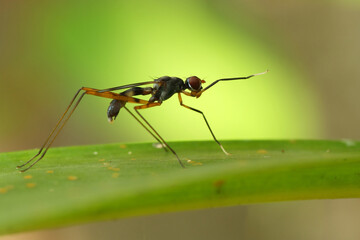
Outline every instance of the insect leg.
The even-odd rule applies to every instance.
[[[182,100],[181,93],[178,93],[178,97],[179,99],[180,105],[188,109],[192,110],[201,114],[202,114],[203,117],[212,136],[215,141],[220,147],[225,154],[228,155],[232,155],[226,151],[222,145],[216,138],[203,112],[199,110],[188,106],[184,104],[183,104]]]
[[[150,124],[140,113],[138,110],[139,109],[144,109],[152,107],[159,106],[162,104],[160,103],[149,103],[147,104],[138,106],[134,107],[134,108],[137,113],[143,120],[153,131],[162,141],[170,150],[176,157],[181,166],[181,167],[185,168],[185,167],[176,153],[167,143],[159,134]]]
[[[63,120],[69,110],[82,89],[79,89],[73,98],[63,114],[52,131],[47,138],[38,153],[32,158],[25,163],[21,165],[17,166],[18,169],[23,167],[32,162],[35,158],[41,154],[41,156],[33,163],[28,167],[20,171],[24,172],[31,168],[34,165],[44,157],[47,151],[54,141],[74,111],[82,99],[85,94],[85,92],[81,94],[71,111],[67,117],[64,121]],[[56,135],[52,138],[51,142],[50,140],[57,129]],[[63,122],[62,124],[58,130],[58,128],[61,122]]]
[[[163,142],[162,144],[161,140],[152,133],[138,118],[125,106],[124,107],[132,117],[134,117],[146,130],[147,131],[162,145],[164,150],[167,152],[168,150],[167,151],[167,147]]]
[[[86,94],[94,95],[102,97],[120,100],[128,102],[148,104],[150,102],[143,100],[139,99],[120,95],[115,93],[109,92],[98,92],[99,90],[91,88],[87,88],[83,87],[77,91],[75,95],[68,106],[60,119],[48,137],[44,143],[42,147],[36,155],[25,163],[16,167],[19,169],[29,164],[34,160],[35,160],[30,166],[24,169],[20,170],[21,172],[25,172],[33,166],[44,157],[46,153],[60,132],[77,107],[84,96]],[[69,110],[78,96],[81,90],[86,91],[82,93],[76,102],[69,114],[67,114]],[[34,159],[40,155],[40,156],[37,160]],[[65,118],[66,114],[68,116]]]
[[[109,122],[113,122],[117,116],[121,108],[125,108],[129,114],[133,117],[139,122],[141,126],[145,128],[145,130],[149,132],[161,145],[166,152],[168,151],[165,145],[138,119],[129,109],[125,107],[126,102],[124,101],[113,99],[111,102],[107,112],[108,116]],[[138,87],[133,87],[119,94],[130,97],[138,95],[147,95],[152,93],[153,92],[153,88],[149,87],[144,88]]]

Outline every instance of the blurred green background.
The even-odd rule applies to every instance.
[[[360,138],[359,124],[360,118],[359,104],[360,74],[359,62],[360,50],[360,5],[358,1],[295,1],[185,0],[181,1],[163,0],[139,1],[10,1],[0,0],[0,152],[39,148],[75,93],[82,86],[104,88],[145,81],[165,75],[176,76],[183,79],[194,74],[210,83],[218,78],[244,76],[270,69],[270,73],[245,81],[220,83],[207,92],[199,99],[184,97],[184,103],[204,111],[218,139],[261,139]],[[227,228],[227,239],[239,239],[235,236],[256,239],[278,239],[283,228],[298,229],[290,232],[286,236],[296,240],[297,233],[303,224],[309,224],[309,218],[294,219],[297,213],[308,211],[309,215],[318,214],[312,224],[330,219],[324,212],[343,207],[345,202],[338,200],[331,203],[324,201],[313,203],[292,203],[289,212],[282,210],[282,216],[289,221],[272,221],[270,216],[277,214],[282,207],[287,208],[288,203],[238,207],[178,214],[160,215],[156,221],[150,217],[122,220],[112,225],[98,225],[112,236],[119,227],[130,226],[140,232],[133,235],[128,230],[125,239],[172,239],[175,230],[184,231],[182,237],[192,238],[194,229],[186,234],[183,227],[191,228],[201,224],[203,233],[196,238],[218,239],[219,230],[213,226],[215,222],[219,229]],[[154,141],[125,111],[121,111],[114,124],[108,124],[106,114],[109,100],[87,95],[53,146],[79,145],[118,142]],[[175,96],[160,107],[142,111],[144,115],[167,141],[193,140],[210,140],[211,136],[201,116],[180,106]],[[56,234],[79,234],[78,238],[91,239],[88,233],[93,226],[64,230]],[[257,229],[257,219],[262,221],[262,227],[256,235],[253,231],[238,231],[232,222],[239,220],[251,229]],[[164,229],[160,236],[148,230],[166,222],[175,224]],[[46,238],[51,232],[40,232],[26,238]],[[351,228],[350,233],[358,239],[360,231]],[[309,231],[306,239],[318,239],[319,235],[312,236]],[[178,219],[184,219],[181,225],[174,229]],[[353,200],[351,206],[358,207],[359,201]],[[347,219],[355,219],[350,210]],[[318,211],[308,210],[320,208],[328,210]],[[188,224],[194,218],[200,222]],[[331,219],[335,222],[339,219],[334,215]],[[331,234],[325,239],[332,239]],[[213,222],[209,224],[210,215]]]

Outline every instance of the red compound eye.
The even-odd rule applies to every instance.
[[[192,76],[186,79],[186,80],[188,84],[191,89],[197,91],[201,89],[201,85],[202,81],[197,77],[196,76]]]

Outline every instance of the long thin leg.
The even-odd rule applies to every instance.
[[[75,95],[68,106],[63,114],[47,138],[37,154],[32,158],[25,163],[21,165],[17,166],[17,168],[21,168],[29,163],[40,154],[49,141],[51,137],[54,133],[56,129],[57,129],[59,125],[62,121],[65,116],[73,103],[80,92],[81,90],[80,88],[76,93]]]
[[[165,151],[166,153],[168,150],[166,146],[166,145],[161,142],[140,120],[125,106],[126,102],[119,100],[112,100],[109,107],[108,112],[109,121],[112,122],[114,118],[115,119],[118,114],[121,107],[124,107],[132,117],[134,117],[137,122],[157,140],[161,145]],[[138,95],[147,95],[152,93],[153,92],[153,88],[149,87],[144,88],[138,87],[133,87],[121,93],[121,95],[129,97],[132,97]]]
[[[147,131],[163,146],[163,148],[166,152],[168,151],[166,145],[157,137],[141,122],[125,105],[124,107],[132,117],[134,117],[137,121],[138,122],[143,126],[146,130]]]
[[[91,88],[85,88],[83,87],[77,91],[75,95],[55,127],[50,134],[44,143],[42,147],[36,155],[25,163],[17,167],[18,169],[23,167],[35,160],[30,166],[24,169],[20,170],[21,172],[25,172],[33,166],[43,158],[50,147],[73,113],[85,94],[95,95],[97,96],[114,99],[120,100],[128,102],[149,104],[149,102],[144,100],[131,97],[123,96],[122,95],[110,92],[98,92],[99,90]],[[85,90],[80,96],[72,109],[66,118],[65,117],[81,90]],[[36,161],[35,158],[40,155],[40,156]]]
[[[212,136],[215,141],[220,147],[225,154],[228,155],[232,155],[226,151],[222,145],[216,138],[206,118],[203,112],[199,110],[188,106],[184,104],[183,104],[182,100],[181,93],[178,93],[178,97],[179,99],[180,105],[188,109],[192,110],[201,114],[202,114],[203,117]]]
[[[142,105],[134,107],[134,108],[137,113],[143,120],[153,131],[162,141],[170,150],[176,157],[178,161],[183,168],[185,168],[185,167],[176,153],[167,143],[160,135],[150,124],[140,113],[138,110],[139,109],[144,109],[152,107],[159,106],[162,104],[160,103],[149,103],[145,105]]]
[[[76,108],[79,104],[86,92],[82,93],[74,106],[71,111],[63,122],[50,142],[48,141],[52,138],[51,137],[60,124],[64,118],[65,114],[67,113],[73,102],[73,100],[66,110],[63,115],[58,122],[56,126],[47,139],[43,145],[44,146],[40,149],[38,154],[37,154],[31,159],[24,164],[17,167],[17,168],[21,168],[23,167],[32,161],[42,152],[41,156],[27,168],[21,170],[21,172],[24,172],[31,168],[33,166],[44,157],[46,153],[56,138],[75,110]],[[42,151],[46,145],[45,151],[44,149],[43,153]],[[78,92],[75,97],[76,97],[79,92],[78,90]]]

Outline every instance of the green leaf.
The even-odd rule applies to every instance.
[[[232,155],[226,156],[214,142],[174,142],[169,144],[177,151],[187,168],[182,169],[174,156],[154,147],[150,143],[132,144],[118,144],[56,148],[50,149],[45,158],[26,173],[20,173],[14,167],[29,159],[37,152],[35,150],[0,154],[0,234],[63,226],[78,223],[165,212],[243,204],[307,199],[348,198],[360,197],[360,142],[345,141],[224,141],[223,145]]]

